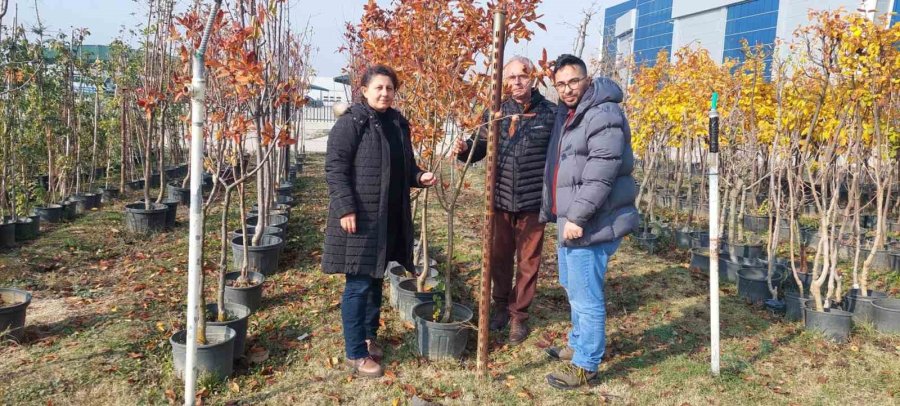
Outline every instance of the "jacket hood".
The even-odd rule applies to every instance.
[[[593,81],[590,87],[583,96],[576,109],[576,115],[581,113],[592,107],[608,102],[617,103],[621,103],[624,97],[622,89],[617,83],[610,79],[605,77],[596,77]]]

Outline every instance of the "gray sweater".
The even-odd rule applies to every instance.
[[[639,220],[635,202],[638,192],[637,184],[631,174],[634,166],[630,128],[623,112],[619,105],[623,99],[622,89],[610,79],[597,77],[576,107],[572,121],[563,129],[570,108],[563,104],[559,105],[547,156],[540,218],[542,222],[557,221],[560,245],[568,247],[585,247],[611,241],[624,237],[637,228]],[[584,228],[583,237],[573,240],[564,240],[562,232],[568,220]],[[553,210],[552,191],[555,186],[555,214]]]

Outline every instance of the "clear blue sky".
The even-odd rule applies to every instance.
[[[86,27],[92,34],[85,40],[86,44],[107,44],[119,36],[132,43],[136,42],[129,32],[145,24],[147,7],[145,0],[36,0],[42,23],[53,33],[68,32],[74,27]],[[320,76],[333,76],[339,74],[346,61],[346,57],[336,51],[342,45],[345,22],[359,20],[366,0],[288,0],[291,7],[291,20],[296,30],[300,30],[309,21],[313,29],[313,39],[318,49],[314,57],[313,65]],[[538,14],[543,14],[542,22],[548,27],[546,32],[538,30],[531,43],[509,44],[506,55],[520,54],[537,59],[545,47],[551,59],[561,53],[572,51],[573,41],[582,10],[594,4],[605,6],[619,2],[618,0],[544,0],[539,7]],[[5,26],[11,22],[17,6],[19,19],[28,27],[35,25],[35,0],[10,0],[10,10],[3,22]],[[585,58],[594,55],[599,47],[602,11],[593,18],[584,54]],[[180,0],[181,9],[194,0]],[[381,5],[389,4],[389,0],[378,0]],[[234,0],[224,0],[228,3]]]

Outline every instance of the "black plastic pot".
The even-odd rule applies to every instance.
[[[274,209],[269,209],[269,215],[279,215],[284,217],[288,219],[288,222],[290,219],[290,212],[286,210]],[[258,217],[259,214],[257,210],[253,209],[248,212],[248,217]],[[283,206],[285,205],[281,205],[279,206]]]
[[[97,190],[101,196],[101,202],[106,203],[110,202],[119,198],[120,191],[117,187],[109,186],[107,187],[102,187]]]
[[[276,189],[276,193],[277,195],[286,196],[291,196],[293,192],[294,188],[293,184],[289,183],[281,183]]]
[[[231,272],[226,274],[225,301],[227,302],[240,304],[248,308],[254,313],[260,306],[263,294],[263,284],[265,281],[265,276],[257,272],[248,272],[248,278],[250,282],[250,286],[244,287],[233,287],[229,285],[240,277],[240,272]]]
[[[677,248],[685,250],[692,248],[691,239],[691,234],[696,231],[692,230],[675,229],[673,235],[674,233],[674,241]]]
[[[467,345],[470,328],[468,324],[473,317],[473,310],[463,305],[453,302],[449,323],[434,322],[433,317],[436,304],[431,301],[416,305],[412,310],[412,314],[415,321],[416,328],[417,344],[419,354],[431,360],[443,358],[460,358]]]
[[[169,207],[163,204],[151,203],[149,209],[145,209],[145,204],[141,202],[129,204],[125,206],[125,227],[128,232],[145,235],[157,232],[162,232],[166,229],[167,214]]]
[[[751,258],[756,259],[764,257],[764,249],[763,245],[749,244],[728,244],[727,251],[732,255],[741,257],[746,258]]]
[[[402,320],[413,322],[412,310],[416,305],[434,300],[434,295],[443,295],[443,292],[434,290],[426,292],[417,292],[416,279],[408,279],[399,281],[397,290],[398,294],[397,300],[398,304],[398,309]],[[426,283],[426,285],[434,285]]]
[[[888,297],[885,292],[869,290],[868,296],[861,296],[858,289],[852,289],[843,297],[843,305],[845,311],[852,313],[854,323],[860,323],[865,322],[870,323],[873,321],[874,315],[873,301],[879,299]]]
[[[769,217],[765,216],[751,215],[745,214],[743,220],[743,224],[745,229],[749,231],[761,233],[763,232],[767,232],[769,227]]]
[[[32,300],[32,295],[28,292],[11,288],[0,288],[0,297],[4,304],[0,309],[0,338],[4,332],[17,341],[21,341],[24,335],[24,328],[26,317],[26,311]]]
[[[286,231],[287,229],[288,218],[282,215],[274,214],[269,214],[268,219],[267,226],[280,228]],[[246,221],[248,226],[256,226],[258,223],[259,217],[251,215],[247,217]]]
[[[54,204],[50,204],[43,207],[35,207],[34,212],[39,216],[42,221],[49,223],[57,223],[62,221],[64,216],[63,207],[62,205]]]
[[[644,232],[642,233],[637,233],[634,237],[639,247],[644,250],[651,254],[655,254],[657,243],[659,238],[658,235],[648,232]]]
[[[15,223],[4,221],[0,221],[0,248],[11,248],[16,246],[15,241],[15,231],[16,227]]]
[[[248,246],[248,271],[261,273],[264,275],[271,275],[277,271],[279,258],[283,244],[283,240],[278,237],[265,234],[261,236],[258,246]],[[235,269],[240,269],[244,258],[243,241],[243,236],[237,236],[232,239],[231,244],[233,260],[233,265]]]
[[[89,211],[90,210],[97,209],[100,207],[101,201],[102,196],[97,193],[87,193],[83,195],[85,199],[85,209]]]
[[[263,230],[264,235],[272,235],[280,238],[283,240],[285,239],[285,235],[284,231],[280,228],[276,227],[267,227]],[[243,236],[243,230],[240,228],[232,231],[230,235],[231,238]],[[248,237],[252,237],[255,233],[255,226],[247,226],[247,233]]]
[[[247,306],[235,303],[230,303],[226,301],[225,306],[226,321],[222,322],[216,322],[208,321],[206,326],[225,326],[235,330],[234,347],[233,355],[234,359],[238,359],[243,356],[245,349],[245,343],[248,325],[248,321],[251,311]],[[218,311],[218,306],[216,303],[206,304],[206,309],[207,315],[217,315]],[[208,319],[212,317],[208,316]]]
[[[77,207],[76,203],[69,200],[66,200],[59,204],[63,207],[63,218],[66,220],[74,220],[77,216]]]
[[[803,319],[803,312],[805,304],[808,299],[806,296],[801,297],[799,292],[790,291],[786,291],[784,296],[785,306],[785,318],[790,321],[797,321]]]
[[[887,334],[900,334],[900,299],[894,298],[884,298],[873,301],[872,305],[874,310],[873,315],[873,322],[877,331]]]
[[[75,215],[81,215],[90,210],[89,203],[84,195],[74,195],[68,198],[69,201],[74,204],[75,208]]]
[[[821,333],[831,340],[840,343],[844,343],[848,341],[852,324],[852,314],[846,311],[832,308],[827,308],[822,312],[816,310],[815,305],[812,300],[807,300],[805,308],[805,328],[809,331],[817,331]]]
[[[900,270],[900,253],[887,250],[879,250],[876,251],[871,265],[874,269],[885,270]],[[866,260],[872,250],[865,248],[860,248],[860,261]]]
[[[762,305],[765,300],[770,298],[771,294],[768,287],[768,273],[766,268],[743,268],[737,271],[738,277],[738,284],[737,289],[739,297],[743,298],[748,303],[754,305]],[[772,283],[774,287],[779,288],[784,278],[784,273],[776,268],[773,272],[772,279]]]
[[[37,237],[39,233],[39,217],[38,219],[27,217],[20,217],[15,223],[15,241],[24,241],[33,239]]]
[[[748,269],[755,268],[765,271],[761,264],[753,265],[741,260],[742,259],[736,257],[737,261],[732,261],[726,254],[724,257],[720,256],[719,263],[719,277],[721,282],[726,282],[737,283],[738,277],[738,272],[742,269]]]
[[[691,248],[709,248],[710,244],[709,232],[700,231],[696,231],[691,233]]]
[[[144,185],[144,181],[141,179],[142,180],[137,180],[126,182],[126,187],[131,191],[139,191],[143,190]]]
[[[389,304],[397,310],[399,307],[398,295],[399,296],[398,286],[401,281],[411,279],[411,275],[406,270],[403,266],[396,262],[392,262],[385,274],[389,281],[390,290],[389,297]]]
[[[198,345],[197,349],[195,366],[199,376],[211,375],[217,379],[224,379],[233,373],[233,364],[234,342],[236,334],[234,330],[225,326],[216,326],[207,324],[206,331],[207,345]],[[185,367],[185,361],[187,349],[186,344],[187,331],[182,330],[172,335],[169,340],[172,347],[174,368],[177,377],[183,378]]]
[[[276,195],[276,203],[280,204],[284,204],[289,206],[293,208],[294,207],[295,207],[297,203],[294,198],[293,196]]]
[[[691,256],[690,267],[699,269],[703,274],[708,274],[710,269],[710,254],[708,248],[691,248]]]
[[[170,183],[167,186],[167,197],[171,200],[175,200],[186,206],[190,205],[190,188],[183,188],[179,185]]]
[[[180,200],[170,199],[166,199],[161,202],[167,206],[166,219],[166,227],[169,229],[173,229],[176,227],[177,213],[177,209],[180,203]]]

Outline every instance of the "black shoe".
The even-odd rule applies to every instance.
[[[508,311],[505,309],[495,311],[491,318],[489,325],[490,331],[501,331],[506,327],[509,322],[510,318]]]

